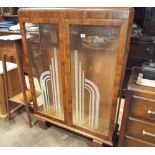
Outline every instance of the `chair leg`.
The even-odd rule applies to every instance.
[[[8,83],[7,70],[6,61],[6,57],[5,54],[2,58],[3,71],[4,79],[4,86],[5,96],[6,108],[7,106],[8,119],[11,120],[11,115],[9,103],[8,98],[9,98],[8,89]]]
[[[29,104],[27,100],[26,89],[26,84],[25,80],[24,73],[22,65],[22,63],[18,47],[17,43],[16,45],[15,43],[16,47],[16,60],[18,72],[19,79],[23,95],[24,102],[27,116],[30,129],[31,128],[32,128],[31,116],[30,113],[29,108]]]
[[[32,122],[29,109],[28,104],[25,104],[25,107],[28,120],[29,127],[32,128],[33,126],[32,127]]]
[[[6,101],[7,107],[8,119],[9,120],[13,119],[11,118],[11,114],[10,110],[11,112],[10,107],[8,100]]]

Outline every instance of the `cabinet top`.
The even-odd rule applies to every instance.
[[[22,8],[18,10],[19,19],[20,18],[60,18],[77,19],[128,19],[129,17],[129,13],[134,14],[134,9],[132,8],[111,8],[105,7],[107,8],[98,7],[100,8],[94,8],[88,7],[86,8]]]
[[[136,82],[140,72],[141,73],[142,73],[142,69],[139,67],[134,67],[132,71],[132,73],[129,80],[127,89],[131,91],[133,91],[139,93],[147,94],[155,96],[155,88],[153,87],[146,86],[137,84]]]

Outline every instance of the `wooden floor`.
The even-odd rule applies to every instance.
[[[27,113],[23,112],[14,117],[10,122],[2,120],[0,120],[0,147],[17,147],[15,146],[22,147],[70,147],[85,147],[90,146],[91,140],[81,136],[65,130],[56,126],[52,125],[51,127],[46,130],[44,130],[38,127],[38,123],[34,119],[33,121],[35,124],[33,128],[29,128],[27,124],[27,119],[26,114]]]
[[[33,128],[29,128],[27,124],[27,120],[26,113],[21,111],[18,115],[17,113],[10,122],[8,121],[0,120],[0,147],[13,147],[17,146],[22,147],[49,147],[87,147],[91,145],[91,140],[77,134],[68,131],[53,125],[49,128],[46,130],[44,130],[38,127],[38,123],[34,118],[33,121],[34,125]],[[119,124],[120,124],[122,117],[123,108],[124,100],[122,100],[121,108],[119,118]]]

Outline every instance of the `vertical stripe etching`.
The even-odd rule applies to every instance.
[[[43,101],[43,106],[44,110],[48,111],[50,108],[51,104],[49,100],[49,95],[48,84],[47,84],[49,80],[51,82],[52,92],[52,100],[57,117],[58,116],[62,115],[61,114],[61,102],[60,97],[61,99],[60,94],[59,74],[58,65],[58,52],[56,48],[54,48],[53,57],[51,59],[51,63],[49,67],[50,69],[50,71],[46,71],[41,74],[40,79],[40,83],[42,95]]]
[[[85,123],[84,122],[84,109],[85,105],[84,103],[85,93],[84,89],[86,89],[89,93],[89,125],[91,128],[98,129],[99,113],[100,94],[99,90],[95,83],[90,80],[86,79],[84,74],[84,70],[82,70],[82,65],[80,61],[79,63],[78,56],[78,51],[76,50],[74,51],[75,69],[75,97],[76,119],[76,123],[81,124]]]

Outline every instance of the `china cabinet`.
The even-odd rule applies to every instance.
[[[29,8],[25,9],[23,8],[18,11],[20,25],[21,29],[25,60],[26,61],[31,90],[33,97],[34,111],[34,115],[42,122],[46,121],[87,137],[93,139],[93,146],[100,146],[104,143],[113,147],[113,141],[115,126],[115,117],[116,113],[118,96],[121,85],[128,52],[128,46],[130,38],[130,33],[134,12],[132,8],[49,8]],[[42,95],[36,98],[35,89],[39,89]],[[38,82],[39,88],[35,87]]]

